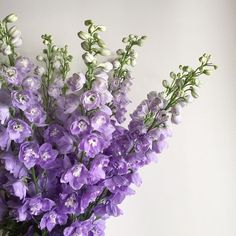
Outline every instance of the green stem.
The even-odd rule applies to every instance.
[[[34,183],[35,187],[35,192],[38,193],[39,193],[38,179],[37,179],[34,167],[32,168],[31,169],[32,179]]]

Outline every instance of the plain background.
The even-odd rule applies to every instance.
[[[96,23],[106,25],[108,29],[104,36],[108,46],[114,50],[122,46],[121,38],[129,33],[144,34],[149,37],[143,48],[138,49],[139,55],[138,63],[134,71],[135,83],[129,97],[134,101],[129,110],[133,110],[150,90],[161,90],[161,80],[168,78],[169,72],[177,69],[179,64],[188,64],[196,66],[198,57],[204,52],[212,53],[214,63],[219,64],[219,68],[211,77],[203,78],[200,97],[186,108],[183,115],[183,123],[177,127],[173,127],[173,136],[170,140],[169,148],[160,156],[158,164],[154,164],[142,170],[143,186],[137,190],[137,195],[127,198],[122,207],[125,216],[108,220],[106,236],[142,236],[147,235],[174,236],[236,236],[236,162],[235,149],[236,133],[235,121],[236,109],[235,101],[236,77],[236,0],[118,0],[93,0],[89,1],[75,0],[64,1],[60,0],[22,0],[18,1],[8,0],[0,0],[0,14],[1,18],[14,11],[20,18],[17,24],[22,31],[24,44],[21,50],[24,54],[32,57],[40,53],[42,46],[40,36],[44,33],[52,33],[58,45],[68,44],[74,58],[73,67],[74,71],[80,71],[84,68],[80,57],[81,53],[80,42],[76,35],[79,30],[84,29],[83,23],[85,19],[92,18]]]

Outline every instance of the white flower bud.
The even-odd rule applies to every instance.
[[[109,72],[113,69],[113,67],[112,63],[108,62],[103,63],[99,64],[99,68],[100,66],[104,71],[108,73]]]
[[[61,66],[59,61],[57,60],[53,62],[53,67],[58,70],[60,67]]]
[[[17,27],[15,26],[14,26],[10,28],[9,32],[10,36],[12,36],[14,38],[20,37],[21,36],[21,32],[15,28]]]
[[[44,57],[40,55],[36,56],[36,59],[41,62],[42,61],[44,60]]]
[[[99,52],[102,56],[107,56],[111,55],[111,53],[109,49],[107,49],[103,48],[105,49],[100,49]]]
[[[13,46],[18,47],[22,45],[22,39],[19,37],[15,38],[13,38],[11,42]]]
[[[135,59],[131,59],[131,65],[133,68],[136,64],[136,60]]]
[[[78,37],[83,40],[86,40],[90,38],[90,34],[89,34],[85,32],[81,31],[78,33]]]
[[[113,63],[113,68],[116,69],[120,66],[120,62],[117,60],[116,59]]]
[[[182,119],[183,118],[179,115],[176,116],[174,115],[171,116],[171,121],[173,124],[177,124],[181,123]]]
[[[3,20],[8,23],[13,23],[17,21],[18,17],[13,13],[9,15]]]
[[[106,27],[101,25],[96,27],[98,28],[97,29],[103,32],[106,31]]]
[[[37,66],[34,71],[36,75],[42,76],[45,72],[45,71],[44,67],[40,66]]]
[[[10,45],[3,45],[2,48],[2,53],[7,56],[12,54],[12,51]]]
[[[82,55],[84,56],[82,56],[86,64],[87,63],[91,63],[95,61],[96,61],[95,57],[91,54],[87,52],[84,54]]]
[[[180,104],[176,104],[173,108],[172,106],[171,112],[173,115],[178,116],[180,115],[182,108]]]

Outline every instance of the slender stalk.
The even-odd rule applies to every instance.
[[[35,170],[34,166],[33,168],[31,168],[32,179],[35,186],[35,192],[38,193],[39,193],[38,179],[37,179],[35,171]]]

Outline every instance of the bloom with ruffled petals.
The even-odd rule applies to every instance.
[[[97,108],[100,106],[100,97],[99,93],[95,91],[90,90],[85,92],[81,95],[80,99],[82,104],[85,109],[89,111]]]
[[[67,83],[68,84],[70,89],[72,92],[76,92],[82,89],[84,84],[85,84],[86,80],[86,78],[84,74],[83,73],[79,73],[79,74],[74,73],[68,80]]]
[[[18,119],[13,119],[8,122],[7,131],[9,135],[9,138],[17,143],[21,143],[27,138],[31,136],[32,131],[30,127],[27,123],[22,120]]]
[[[40,146],[39,151],[39,160],[38,164],[43,168],[45,169],[50,168],[52,164],[58,155],[59,152],[57,150],[53,149],[51,144],[49,143],[44,143],[44,144]]]
[[[61,183],[69,183],[69,184],[74,190],[78,190],[85,184],[87,184],[89,175],[87,168],[82,164],[77,164],[68,170],[66,172],[61,178]]]
[[[25,142],[21,144],[19,154],[19,160],[25,165],[27,169],[29,169],[35,166],[35,165],[39,160],[39,146],[36,142],[30,141],[32,142]]]
[[[16,59],[15,66],[19,72],[23,75],[27,74],[28,73],[32,70],[34,65],[30,59],[26,57],[20,57]]]
[[[24,112],[25,115],[29,121],[39,126],[44,125],[46,120],[46,113],[43,108],[40,104],[35,104],[27,108]]]

